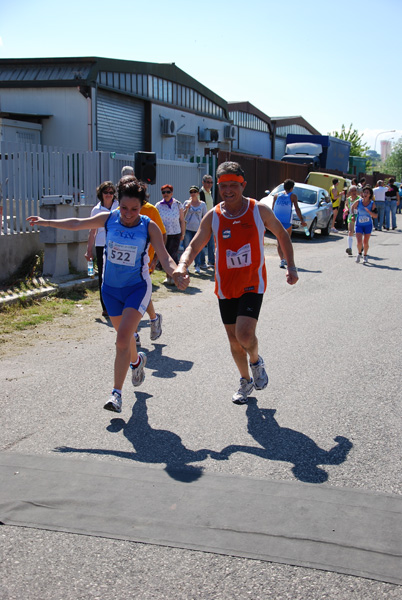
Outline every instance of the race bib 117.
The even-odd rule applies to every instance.
[[[226,260],[228,269],[239,268],[247,267],[251,265],[251,247],[249,243],[248,243],[236,252],[231,250],[226,250]]]

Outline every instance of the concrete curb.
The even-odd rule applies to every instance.
[[[79,278],[75,275],[68,279],[64,278],[58,279],[53,279],[45,280],[44,278],[40,278],[37,282],[38,287],[33,289],[22,292],[17,292],[11,288],[8,290],[0,292],[0,307],[13,304],[22,298],[34,299],[56,294],[59,290],[67,290],[75,288],[77,289],[98,287],[98,277],[85,277]]]

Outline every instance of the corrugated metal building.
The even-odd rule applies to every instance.
[[[153,151],[161,158],[177,158],[196,154],[203,155],[208,147],[212,151],[229,150],[231,146],[227,102],[173,64],[159,64],[91,57],[76,58],[0,59],[0,117],[2,121],[2,139],[9,141],[26,141],[77,150],[100,150],[128,154],[138,150]]]
[[[297,133],[318,134],[320,133],[301,116],[287,117],[270,117],[261,111],[249,102],[245,101],[243,102],[228,102],[229,116],[237,128],[236,135],[232,143],[232,150],[244,154],[251,154],[264,158],[280,160],[285,153],[286,137],[287,133]]]

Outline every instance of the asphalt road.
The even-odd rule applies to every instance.
[[[0,362],[1,422],[0,451],[41,455],[61,452],[66,460],[135,461],[151,468],[196,468],[211,472],[389,493],[402,494],[401,461],[401,373],[402,231],[374,233],[371,242],[369,265],[358,264],[345,253],[346,234],[310,240],[294,236],[294,247],[301,278],[297,285],[288,287],[271,239],[267,247],[268,286],[259,321],[260,354],[264,357],[271,382],[266,390],[253,395],[259,408],[270,409],[271,422],[281,433],[281,447],[256,455],[249,448],[264,447],[264,439],[250,425],[245,406],[234,406],[230,399],[239,382],[230,354],[210,279],[194,277],[187,294],[175,293],[158,303],[157,310],[163,313],[163,337],[151,344],[145,323],[140,333],[148,359],[146,380],[140,390],[142,400],[141,419],[147,425],[139,432],[131,412],[136,399],[128,379],[124,391],[120,427],[110,427],[113,416],[102,409],[112,383],[114,333],[110,327],[95,321],[91,336],[78,342],[45,342]],[[317,599],[402,599],[402,587],[337,573],[165,547],[19,527],[0,527],[1,600],[154,599]],[[353,444],[344,463],[312,465],[308,458],[312,453],[330,451],[339,436]],[[218,452],[230,445],[242,446],[226,460],[197,459],[196,450],[205,448]]]

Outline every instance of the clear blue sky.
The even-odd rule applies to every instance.
[[[200,2],[153,0],[146,2],[122,0],[71,0],[59,4],[49,0],[0,0],[0,58],[95,56],[160,63],[173,63],[228,101],[249,101],[271,117],[301,115],[324,135],[352,122],[372,148],[379,132],[396,129],[396,133],[379,134],[377,142],[378,151],[381,139],[402,138],[402,103],[401,48],[402,0],[339,0],[335,2],[319,2],[315,0],[258,0],[223,2],[207,0]]]

